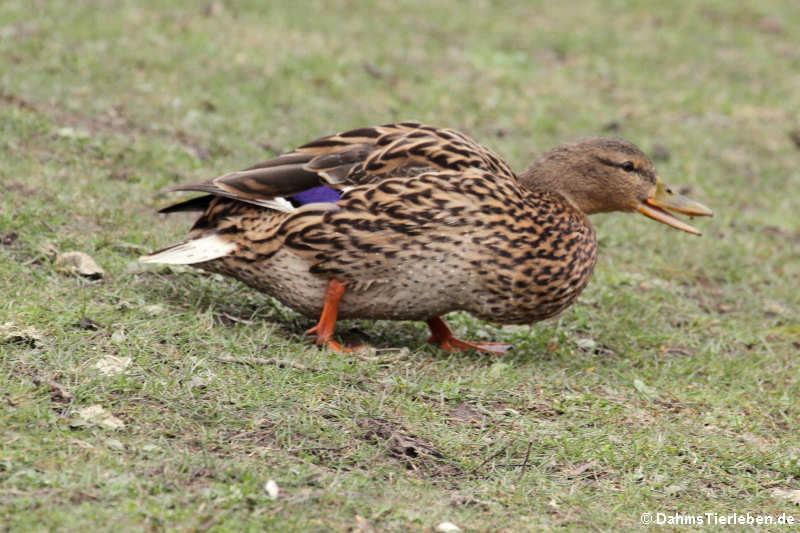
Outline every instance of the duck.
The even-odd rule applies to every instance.
[[[401,122],[355,129],[322,137],[277,157],[212,179],[173,186],[165,190],[204,193],[161,209],[159,213],[200,212],[185,240],[139,258],[142,262],[188,265],[234,278],[274,298],[317,323],[307,331],[317,345],[341,352],[353,351],[333,338],[338,318],[425,321],[431,330],[429,341],[448,351],[474,350],[502,356],[511,346],[505,343],[467,341],[456,337],[442,316],[458,310],[497,324],[528,324],[553,317],[571,305],[588,284],[597,260],[597,236],[588,215],[610,212],[637,213],[696,236],[702,233],[675,215],[712,216],[711,209],[676,192],[662,181],[652,162],[634,143],[615,137],[593,137],[560,146],[541,155],[518,174],[502,158],[464,133],[414,122]]]

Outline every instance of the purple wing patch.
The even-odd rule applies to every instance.
[[[326,186],[317,186],[289,197],[292,203],[296,206],[300,206],[311,203],[335,203],[341,198],[341,192]]]

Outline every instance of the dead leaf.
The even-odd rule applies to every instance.
[[[568,477],[573,478],[577,478],[583,476],[586,472],[590,472],[594,470],[597,465],[597,461],[589,461],[583,462],[566,469],[564,472]]]
[[[36,375],[32,380],[37,387],[42,386],[47,386],[50,390],[52,400],[59,402],[68,402],[73,399],[73,395],[61,384],[54,380],[44,379]]]
[[[582,351],[599,355],[611,356],[616,355],[614,351],[596,340],[591,338],[579,338],[574,342]]]
[[[202,389],[206,388],[211,381],[210,377],[193,376],[191,380],[190,380],[188,384],[189,388],[194,389]]]
[[[24,344],[33,348],[42,346],[44,337],[41,333],[34,328],[23,326],[19,326],[11,322],[0,324],[0,344]]]
[[[107,355],[100,360],[93,366],[102,374],[108,376],[114,376],[123,373],[131,363],[132,359],[131,357],[120,357],[112,355]]]
[[[95,262],[93,258],[84,252],[74,251],[56,255],[55,265],[69,272],[93,279],[100,279],[105,275],[105,271]]]
[[[485,417],[478,409],[466,403],[462,402],[448,412],[448,416],[456,425],[481,425]]]
[[[789,502],[794,504],[800,506],[800,490],[796,489],[783,489],[777,488],[772,490],[772,495],[777,498],[789,501]]]
[[[769,445],[768,441],[761,437],[757,435],[747,432],[740,435],[743,441],[752,445],[760,450],[765,451],[769,449]]]
[[[151,443],[147,443],[140,447],[141,451],[147,454],[153,454],[157,453],[161,451],[161,447],[155,444]]]
[[[664,490],[665,493],[670,496],[674,496],[678,494],[687,490],[687,487],[683,484],[674,484],[666,487]]]
[[[85,407],[77,410],[77,414],[82,421],[108,429],[115,430],[124,428],[125,424],[122,420],[116,417],[106,410],[99,404]]]
[[[109,448],[114,449],[119,451],[123,451],[125,447],[123,443],[117,439],[110,438],[105,440],[105,443]]]
[[[589,338],[580,338],[575,341],[575,343],[578,347],[584,350],[592,350],[597,347],[598,342],[593,339]]]
[[[155,316],[163,314],[167,311],[166,307],[160,304],[152,304],[144,307],[143,309],[148,315]]]
[[[110,341],[114,344],[118,345],[124,342],[127,337],[124,329],[120,328],[112,333]]]
[[[788,316],[790,313],[787,307],[779,302],[773,301],[769,301],[764,304],[763,309],[764,314],[769,317],[782,316]]]
[[[41,246],[39,247],[38,252],[50,259],[55,259],[58,254],[58,249],[54,244],[50,242],[46,242]]]

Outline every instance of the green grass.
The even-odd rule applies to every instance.
[[[796,1],[612,2],[299,2],[110,2],[5,0],[0,5],[0,322],[7,324],[0,349],[0,530],[235,531],[429,531],[450,520],[465,531],[638,530],[642,512],[799,513],[780,491],[800,490],[800,166],[791,133],[800,130],[799,8]],[[168,201],[156,192],[168,185],[236,170],[326,133],[398,119],[414,119],[467,131],[521,169],[536,153],[580,136],[610,133],[626,137],[650,152],[659,145],[670,155],[655,162],[663,176],[715,210],[715,219],[696,221],[706,234],[698,239],[637,216],[595,216],[601,247],[596,275],[578,303],[554,320],[527,327],[495,327],[462,314],[450,318],[461,336],[513,342],[518,348],[503,359],[474,354],[446,354],[428,346],[422,324],[358,321],[341,324],[383,350],[366,359],[314,349],[301,334],[312,322],[231,280],[186,269],[141,267],[137,255],[181,239],[191,221],[184,216],[160,217],[153,210]],[[108,272],[99,282],[75,276],[54,264],[52,251],[86,251]],[[115,430],[80,419],[79,411],[98,404],[125,425]],[[131,358],[125,372],[106,376],[94,366],[108,356]],[[287,359],[303,367],[230,363],[255,357]],[[274,501],[263,488],[270,478],[281,488]]]

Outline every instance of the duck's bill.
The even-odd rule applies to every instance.
[[[674,192],[662,182],[659,177],[657,184],[657,189],[654,195],[643,202],[639,208],[639,212],[653,219],[680,230],[700,236],[701,232],[692,226],[682,221],[667,211],[668,210],[691,216],[713,216],[713,212],[707,207],[702,204]]]

